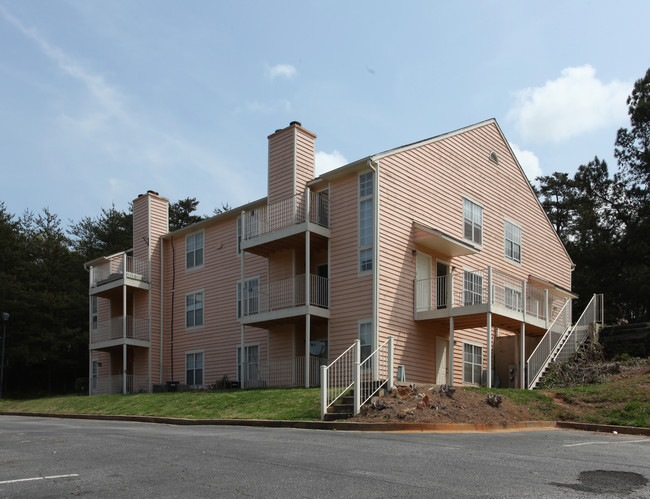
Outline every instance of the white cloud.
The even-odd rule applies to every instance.
[[[288,79],[293,79],[297,74],[297,69],[293,65],[287,64],[278,64],[278,65],[267,67],[269,76],[272,80],[276,78],[281,77]]]
[[[337,150],[335,150],[331,153],[327,153],[323,151],[317,151],[315,155],[315,174],[318,176],[341,166],[348,164],[348,160]]]
[[[517,102],[508,114],[508,118],[513,119],[520,134],[525,140],[561,142],[570,138],[608,126],[616,126],[626,119],[627,114],[626,99],[632,88],[632,83],[615,80],[606,84],[597,79],[595,70],[590,64],[578,67],[572,67],[562,70],[560,78],[548,81],[542,87],[530,87],[516,92]]]
[[[539,165],[539,158],[531,151],[520,149],[516,144],[510,143],[510,146],[523,169],[529,181],[535,183],[535,178],[544,175]]]

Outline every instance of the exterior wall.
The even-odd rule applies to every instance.
[[[185,258],[185,237],[196,232],[191,230],[182,231],[163,241],[165,258],[163,286],[164,322],[163,380],[185,381],[185,356],[187,352],[204,351],[204,386],[226,375],[232,380],[236,379],[236,347],[240,342],[240,325],[237,319],[237,283],[241,276],[241,256],[237,252],[237,217],[233,215],[219,217],[211,223],[203,224],[200,230],[204,230],[204,265],[195,269],[186,269]],[[201,290],[204,294],[204,322],[202,326],[185,328],[185,294]],[[267,280],[267,260],[247,253],[245,263],[245,278],[260,276],[262,286]],[[245,338],[246,344],[256,343],[260,345],[260,359],[267,356],[268,332],[263,329],[246,326]],[[174,373],[171,372],[171,338],[173,326],[173,355]]]
[[[491,266],[520,279],[527,279],[530,273],[569,289],[571,285],[571,262],[530,188],[527,180],[517,165],[495,123],[488,124],[380,159],[380,236],[381,244],[380,277],[380,342],[392,333],[396,340],[395,364],[408,364],[407,376],[415,381],[435,380],[435,335],[448,336],[448,327],[428,321],[420,323],[413,320],[414,308],[415,250],[431,255],[434,275],[436,258],[449,262],[458,269],[480,270]],[[463,200],[465,196],[483,206],[483,245],[479,254],[451,259],[415,243],[412,233],[412,225],[415,221],[439,230],[458,239],[463,240]],[[521,265],[506,259],[504,255],[504,221],[505,217],[521,226]],[[454,382],[462,384],[462,340],[467,339],[486,345],[486,330],[476,329],[455,332],[454,364]],[[492,150],[498,155],[498,165],[488,158]],[[505,195],[503,186],[509,186]]]
[[[277,131],[268,137],[269,143],[268,156],[269,160],[268,171],[268,204],[290,197],[304,190],[307,182],[313,179],[314,171],[315,143],[316,135],[303,128],[295,122],[288,127]]]
[[[330,185],[330,216],[331,226],[330,249],[330,309],[331,313],[329,341],[329,358],[334,359],[347,348],[358,338],[359,320],[372,318],[372,273],[359,274],[358,239],[359,222],[358,175],[352,174],[332,181]]]

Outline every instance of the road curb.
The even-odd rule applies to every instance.
[[[328,421],[300,421],[278,420],[238,419],[194,419],[148,416],[118,415],[37,413],[0,411],[0,416],[45,417],[63,419],[81,419],[111,421],[124,421],[174,425],[202,425],[308,429],[317,430],[370,432],[428,432],[451,433],[470,433],[547,430],[552,429],[564,429],[633,435],[650,436],[650,428],[557,421],[532,421],[492,424],[438,423],[379,423]]]

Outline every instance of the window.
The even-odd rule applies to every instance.
[[[185,368],[186,372],[185,383],[190,386],[197,387],[203,387],[203,352],[192,352],[186,354],[186,359]]]
[[[203,291],[190,293],[186,294],[186,328],[195,327],[203,325]]]
[[[359,272],[366,272],[373,270],[373,215],[374,211],[373,206],[373,173],[371,172],[359,176]]]
[[[464,343],[463,346],[463,383],[480,385],[483,362],[482,353],[482,347],[474,344]]]
[[[259,356],[259,345],[248,345],[245,347],[246,355],[246,383],[260,381]],[[237,377],[238,381],[241,381],[241,346],[237,346]]]
[[[521,263],[521,228],[507,221],[505,221],[505,257],[518,263]]]
[[[196,268],[203,265],[204,232],[200,232],[186,236],[186,269]]]
[[[96,330],[98,327],[98,301],[97,296],[92,296],[91,299],[91,324],[92,330]]]
[[[463,278],[463,287],[464,305],[466,306],[480,304],[482,303],[483,293],[483,277],[482,273],[477,272],[465,271]]]
[[[463,199],[463,214],[464,222],[463,237],[479,245],[482,245],[482,207],[467,199]]]
[[[359,323],[359,337],[361,349],[361,353],[360,354],[362,363],[372,354],[373,350],[373,334],[372,321],[368,320]],[[372,368],[371,360],[364,365],[364,369],[368,369]]]
[[[237,316],[238,318],[259,313],[259,278],[255,277],[247,280],[244,283],[243,301],[242,296],[241,282],[237,282]]]
[[[518,311],[522,311],[522,293],[521,291],[508,286],[505,286],[504,290],[505,306],[507,308]]]

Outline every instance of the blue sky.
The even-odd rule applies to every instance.
[[[635,81],[648,69],[650,3],[638,1],[470,1],[448,2],[292,1],[38,0],[0,0],[0,199],[13,214],[47,207],[66,222],[99,214],[101,207],[127,208],[129,201],[150,188],[173,200],[195,196],[204,215],[225,203],[235,206],[266,196],[267,136],[295,119],[317,134],[317,168],[321,171],[379,152],[495,117],[530,177],[557,171],[572,172],[597,155],[615,167],[612,152],[617,128],[629,125],[625,101]]]

